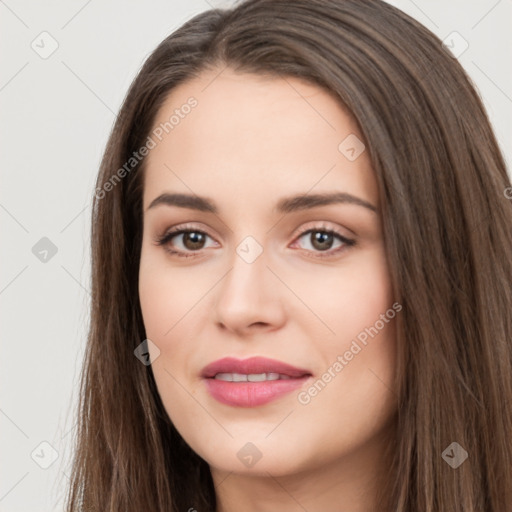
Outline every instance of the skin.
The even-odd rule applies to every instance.
[[[371,326],[394,304],[383,238],[378,189],[367,150],[351,162],[337,147],[351,133],[362,139],[356,123],[329,92],[295,78],[278,79],[234,72],[229,69],[208,71],[174,89],[159,112],[154,126],[164,122],[193,95],[199,103],[148,155],[143,194],[144,223],[139,282],[140,300],[147,336],[161,351],[151,366],[166,411],[183,438],[209,465],[217,491],[217,511],[280,511],[358,512],[379,510],[376,496],[389,465],[384,450],[394,432],[396,397],[394,387],[396,347],[394,321],[390,321],[337,373],[331,367],[365,328]],[[241,358],[264,355],[309,370],[313,375],[302,388],[254,409],[221,404],[209,394],[200,373],[206,364],[226,356]],[[277,201],[285,196],[344,191],[375,205],[377,213],[357,204],[337,203],[284,214],[274,212]],[[163,192],[181,192],[210,198],[220,208],[218,214],[162,204],[148,209],[152,201]],[[166,245],[194,256],[185,258],[172,255],[154,241],[171,229],[183,223],[208,235],[200,246],[178,234]],[[335,237],[322,253],[309,234],[300,236],[299,229],[334,229],[357,244],[335,253],[343,244]],[[263,252],[249,264],[235,250],[248,235],[258,241]],[[297,397],[330,369],[335,376],[305,405]],[[262,455],[252,467],[245,466],[236,454],[250,441]]]

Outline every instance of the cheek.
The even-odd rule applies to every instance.
[[[302,432],[317,432],[317,444],[313,457],[319,463],[326,458],[332,457],[334,453],[339,455],[362,446],[377,435],[391,420],[397,408],[397,391],[394,385],[396,366],[396,346],[394,321],[392,318],[382,329],[372,332],[363,343],[354,338],[341,334],[335,343],[325,348],[323,353],[325,362],[323,371],[297,398],[300,405],[296,415],[297,429]],[[350,325],[352,331],[364,329],[362,325]],[[367,317],[372,318],[374,313],[368,310]],[[339,324],[339,332],[343,333],[343,326]]]
[[[201,331],[207,319],[208,309],[203,308],[201,301],[212,287],[215,281],[213,276],[197,269],[173,269],[166,260],[166,255],[150,249],[141,254],[139,278],[139,297],[146,335],[159,349],[160,355],[152,364],[152,370],[164,401],[170,396],[180,397],[182,389],[178,383],[186,383],[197,369],[193,365],[197,356],[197,344],[201,337]],[[187,403],[190,398],[185,394],[183,398]],[[188,391],[193,391],[187,383]]]
[[[139,277],[139,295],[142,314],[148,338],[154,337],[164,342],[172,337],[176,328],[180,325],[183,319],[187,318],[191,311],[197,312],[198,308],[194,307],[211,287],[210,279],[201,272],[173,269],[168,263],[164,250],[142,249]]]
[[[380,316],[393,306],[393,294],[383,247],[375,247],[375,249],[353,254],[337,268],[321,267],[296,279],[295,292],[316,316],[304,315],[304,321],[314,322],[324,332],[330,331],[324,339],[328,339],[336,349],[340,349],[345,342],[355,337],[379,320]],[[291,274],[288,282],[293,282]]]
[[[192,280],[190,275],[185,279],[185,273],[173,271],[165,263],[165,257],[154,251],[142,249],[139,277],[139,297],[146,335],[159,349],[159,356],[151,363],[151,368],[159,394],[168,415],[178,428],[187,430],[190,420],[193,424],[196,411],[200,422],[200,412],[194,409],[193,391],[186,379],[192,346],[191,339],[196,335],[186,329],[198,324],[191,318],[196,310],[192,308],[197,301],[197,294],[201,292],[201,286]]]
[[[332,331],[328,338],[322,338],[322,343],[317,345],[317,349],[322,358],[324,367],[320,369],[320,381],[316,387],[320,391],[310,390],[316,404],[312,407],[319,411],[340,408],[340,415],[365,414],[360,407],[362,403],[374,408],[367,411],[370,416],[382,414],[391,406],[393,395],[392,391],[396,360],[396,316],[400,314],[393,306],[394,301],[385,254],[381,247],[375,250],[362,253],[338,272],[333,273],[326,287],[324,279],[317,282],[311,279],[308,297],[311,305]],[[304,396],[304,403],[310,399]]]
[[[343,316],[346,326],[351,328],[344,334],[352,337],[360,336],[364,340],[364,334],[369,327],[377,325],[379,331],[389,324],[395,312],[392,308],[393,300],[393,295],[388,268],[383,250],[379,249],[366,255],[359,269],[355,269],[350,275],[346,276],[340,286],[345,285],[345,291],[340,301],[347,314]],[[343,326],[338,322],[337,326],[342,334]]]
[[[344,370],[346,379],[350,380],[350,388],[355,390],[355,396],[374,402],[378,398],[386,398],[392,385],[396,360],[395,327],[396,317],[399,313],[393,307],[394,299],[387,265],[383,248],[369,254],[360,274],[355,272],[347,281],[348,290],[351,290],[349,301],[346,305],[346,313],[343,317],[344,322],[337,321],[336,329],[340,334],[337,353],[343,357],[347,364]]]

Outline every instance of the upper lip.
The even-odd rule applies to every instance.
[[[211,378],[220,373],[256,374],[267,373],[276,373],[296,378],[302,377],[306,375],[312,375],[309,370],[298,368],[286,363],[273,359],[262,357],[253,357],[242,360],[230,357],[226,357],[213,362],[204,367],[200,375],[205,378]]]

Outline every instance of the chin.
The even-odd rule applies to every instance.
[[[217,443],[197,452],[211,467],[221,471],[231,472],[239,474],[259,476],[286,476],[304,470],[308,463],[303,452],[304,442],[298,441],[293,445],[283,446],[281,439],[276,437],[272,442],[268,439],[254,437],[252,442],[247,440],[252,438],[246,434],[243,440],[231,439],[226,443],[220,445]]]

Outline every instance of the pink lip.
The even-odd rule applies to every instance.
[[[271,401],[302,386],[305,381],[313,374],[308,370],[294,367],[290,365],[276,360],[260,357],[254,357],[243,360],[232,358],[224,358],[207,365],[201,373],[208,390],[213,397],[220,402],[231,406],[252,407],[262,405]],[[257,382],[228,382],[213,378],[218,373],[238,373],[245,374],[276,373],[289,376],[291,379]]]

